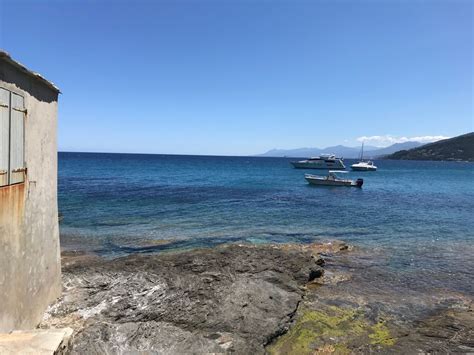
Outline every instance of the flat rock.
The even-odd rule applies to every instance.
[[[304,293],[304,285],[323,274],[316,246],[308,248],[268,245],[242,245],[230,244],[214,248],[152,255],[135,255],[112,260],[82,256],[74,262],[69,254],[63,273],[65,291],[61,300],[51,307],[44,320],[42,327],[68,325],[76,330],[72,353],[114,353],[144,351],[172,354],[209,353],[264,353],[266,345],[279,335],[287,331]]]

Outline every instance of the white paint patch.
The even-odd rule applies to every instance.
[[[107,302],[104,300],[99,304],[91,308],[82,309],[77,311],[77,312],[82,318],[86,319],[91,317],[95,315],[100,313],[107,308]]]
[[[138,303],[137,307],[139,310],[143,310],[147,308],[148,306],[148,297],[152,296],[155,292],[162,290],[165,286],[162,284],[158,284],[147,290],[133,295],[133,299],[138,299]]]
[[[232,347],[233,343],[234,342],[230,341],[225,343],[220,344],[220,348],[221,347],[226,350],[227,350]]]
[[[122,299],[122,297],[120,296],[116,296],[114,297],[113,297],[110,303],[113,304],[117,303],[118,301]]]
[[[137,293],[133,295],[133,299],[144,296],[144,297],[148,297],[152,295],[155,292],[159,290],[163,289],[164,286],[160,284],[154,286],[150,289],[139,293]]]
[[[52,317],[55,312],[56,314],[56,312],[63,302],[62,300],[52,305],[48,306],[43,316],[43,321],[46,321]]]
[[[158,285],[153,286],[146,294],[147,297],[152,295],[155,292],[163,288],[162,287],[162,286],[158,284]]]

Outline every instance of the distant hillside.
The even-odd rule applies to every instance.
[[[384,156],[402,150],[406,150],[422,146],[423,144],[419,142],[413,141],[407,141],[409,142],[400,143],[396,143],[388,147],[383,148],[379,148],[375,150],[367,151],[367,154],[363,154],[368,158],[374,158]]]
[[[286,149],[273,149],[265,153],[259,155],[259,156],[274,157],[306,157],[317,156],[321,154],[334,154],[339,157],[350,158],[358,158],[360,154],[360,147],[349,147],[341,145],[334,146],[323,148],[301,148],[284,150]],[[393,153],[402,149],[409,149],[420,146],[422,144],[418,142],[407,142],[405,143],[397,143],[385,148],[379,148],[371,146],[365,146],[364,151],[364,158],[373,158]]]
[[[404,160],[415,160],[458,161],[467,161],[474,162],[474,131],[460,136],[427,144],[417,148],[406,150],[402,150],[386,156],[384,157],[385,159]]]

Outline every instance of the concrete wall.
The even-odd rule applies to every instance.
[[[41,319],[45,308],[61,294],[60,259],[57,201],[57,102],[58,92],[50,88],[37,78],[31,76],[0,58],[0,86],[6,89],[24,96],[27,112],[25,122],[25,156],[27,171],[25,183],[0,188],[0,332],[35,327]]]

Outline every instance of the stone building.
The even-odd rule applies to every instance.
[[[0,332],[7,332],[13,329],[26,329],[34,327],[39,323],[47,306],[61,295],[61,280],[57,198],[57,111],[59,89],[38,74],[31,71],[11,58],[6,52],[0,51]]]

